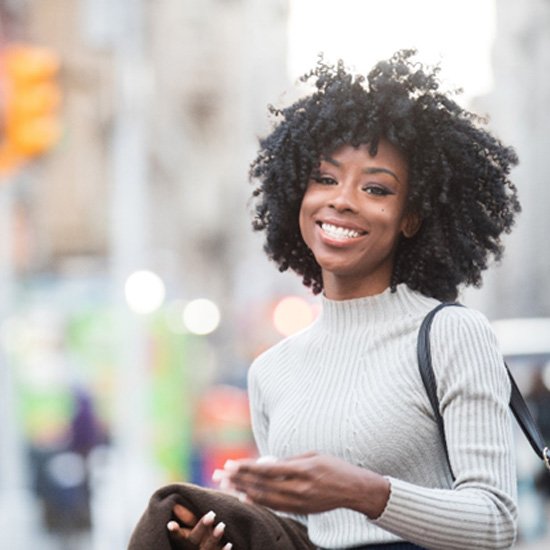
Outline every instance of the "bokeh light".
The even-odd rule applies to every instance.
[[[134,312],[140,314],[147,314],[152,313],[160,308],[164,301],[166,292],[164,283],[160,277],[153,272],[146,270],[142,270],[132,273],[127,279],[125,285],[125,295],[128,306]]]
[[[313,320],[315,315],[313,310],[309,303],[304,299],[297,296],[287,296],[278,302],[273,312],[273,323],[277,331],[284,336],[288,336],[297,332],[308,326]]]
[[[201,298],[190,301],[185,307],[183,311],[183,324],[192,334],[203,335],[209,334],[216,330],[220,322],[221,317],[219,309],[215,303],[207,299]]]

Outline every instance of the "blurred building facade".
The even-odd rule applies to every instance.
[[[550,231],[550,218],[547,213],[550,197],[546,164],[550,151],[550,112],[547,107],[550,101],[550,3],[545,0],[527,0],[520,4],[511,0],[497,0],[497,32],[493,52],[494,90],[489,96],[482,99],[477,106],[481,112],[489,114],[491,127],[502,140],[516,149],[521,163],[512,171],[512,179],[517,184],[522,210],[514,230],[506,240],[507,246],[502,263],[487,274],[482,291],[471,297],[491,318],[506,317],[550,316],[550,247],[546,241]]]
[[[288,12],[287,0],[119,0],[0,0],[0,45],[19,42],[48,46],[59,56],[61,71],[63,136],[59,144],[39,161],[27,164],[5,179],[16,230],[12,237],[18,253],[1,271],[13,269],[10,299],[32,302],[25,292],[35,279],[62,282],[64,287],[46,286],[44,292],[53,287],[48,306],[63,324],[70,280],[100,279],[102,292],[96,301],[100,308],[116,286],[115,305],[123,321],[109,336],[115,342],[110,372],[102,389],[97,383],[103,360],[92,359],[93,391],[113,396],[110,431],[115,455],[113,480],[96,489],[93,548],[121,548],[152,490],[145,463],[151,456],[151,394],[156,391],[156,400],[168,404],[165,390],[158,391],[150,373],[174,366],[181,377],[189,370],[208,381],[217,378],[206,351],[179,352],[187,344],[183,336],[159,336],[150,325],[156,321],[140,319],[125,307],[123,282],[134,269],[150,269],[160,275],[166,286],[168,299],[206,297],[215,301],[224,313],[225,324],[215,337],[219,356],[233,329],[231,317],[237,258],[247,256],[253,247],[246,203],[251,191],[247,173],[257,145],[257,137],[267,129],[267,107],[286,87],[286,24]],[[0,492],[7,497],[16,492],[21,502],[28,500],[27,483],[14,480],[11,470],[23,475],[20,442],[27,434],[2,431],[0,437],[7,460],[0,463]],[[186,444],[191,422],[181,414],[182,402],[191,402],[205,384],[195,378],[193,387],[180,380],[174,385],[172,416],[180,428],[171,432]],[[73,375],[89,383],[77,358],[78,368],[63,368],[70,375],[57,383],[60,393]],[[59,327],[59,356],[68,363],[75,359],[66,348],[64,326]],[[0,539],[13,548],[30,547],[28,541],[16,541],[11,533]],[[11,426],[21,407],[14,403],[2,420]],[[29,507],[12,505],[11,510],[30,519]],[[0,374],[11,373],[12,367],[0,357]],[[23,524],[23,518],[8,516],[5,524]],[[99,310],[94,312],[98,326],[106,326]],[[233,363],[229,352],[222,363],[229,369]],[[72,304],[72,310],[90,307],[90,303]],[[2,403],[6,402],[6,384],[1,385]],[[49,371],[43,355],[40,362],[43,372]],[[174,466],[181,478],[185,463]],[[261,258],[261,244],[254,250]]]
[[[250,233],[246,202],[251,190],[246,174],[256,146],[256,136],[266,131],[267,107],[286,86],[286,26],[288,8],[286,0],[205,0],[109,3],[102,0],[30,0],[23,2],[5,2],[10,15],[12,40],[27,40],[52,47],[60,55],[62,70],[64,135],[61,143],[28,177],[37,183],[29,185],[26,200],[34,247],[32,272],[72,273],[76,267],[100,271],[108,267],[112,224],[118,223],[111,211],[114,143],[113,129],[117,122],[117,85],[139,88],[141,102],[139,115],[143,121],[147,214],[147,242],[142,244],[148,266],[190,295],[207,295],[223,301],[231,287],[232,268]],[[121,16],[121,4],[141,6],[142,15],[137,32],[142,40],[139,65],[126,81],[120,84],[117,61],[118,38],[130,29]]]
[[[228,307],[228,294],[242,291],[242,269],[263,271],[259,241],[252,239],[246,203],[251,190],[246,175],[256,147],[256,136],[266,132],[267,103],[280,103],[288,85],[286,73],[286,26],[289,8],[286,0],[185,0],[143,1],[141,63],[127,84],[141,89],[145,165],[146,238],[142,235],[143,260],[181,294],[211,296]],[[62,56],[65,134],[60,146],[33,171],[24,175],[32,183],[22,186],[19,215],[22,268],[32,271],[71,273],[74,267],[100,270],[108,268],[116,210],[111,210],[113,170],[113,132],[117,115],[117,33],[125,31],[118,4],[99,0],[3,1],[3,9],[11,39],[27,39],[52,46]],[[550,144],[547,130],[550,116],[545,108],[550,89],[548,77],[550,6],[545,0],[529,0],[519,5],[512,0],[497,0],[497,33],[494,48],[494,92],[479,101],[478,110],[488,113],[495,133],[517,149],[521,163],[512,176],[518,184],[523,212],[508,242],[504,260],[486,276],[482,291],[466,292],[467,301],[483,309],[491,317],[548,315],[550,311],[550,255],[540,238],[549,230],[544,208],[550,198],[543,163]]]

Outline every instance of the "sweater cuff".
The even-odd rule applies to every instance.
[[[404,523],[404,511],[413,508],[422,515],[421,506],[418,500],[418,487],[402,480],[388,476],[384,476],[390,481],[390,494],[385,509],[379,517],[371,521],[378,526],[392,533],[398,534],[403,531]],[[415,530],[419,536],[423,529],[421,521]],[[426,513],[430,513],[431,502],[426,502]]]

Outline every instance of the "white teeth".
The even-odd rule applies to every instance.
[[[321,226],[322,230],[328,235],[333,238],[342,240],[346,239],[359,237],[362,234],[357,231],[350,229],[337,226],[327,223],[322,223]]]

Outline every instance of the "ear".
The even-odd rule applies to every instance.
[[[401,230],[403,235],[407,238],[411,238],[417,233],[421,226],[422,220],[419,215],[415,212],[410,212],[405,215],[403,221]]]

